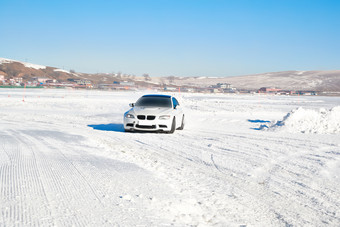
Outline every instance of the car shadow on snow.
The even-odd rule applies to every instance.
[[[262,120],[256,119],[254,120],[248,119],[248,122],[253,123],[270,123],[271,121],[266,120]],[[258,128],[251,128],[249,129],[258,130],[262,130],[263,128],[267,128],[269,127],[265,124],[261,124]]]
[[[92,125],[88,125],[88,127],[90,127],[94,129],[94,130],[107,131],[121,132],[125,132],[123,124],[120,124],[112,123],[110,124],[104,124]],[[127,133],[146,133],[151,134],[156,133],[154,134],[163,133],[165,132],[157,131],[132,131],[130,132],[126,132]]]
[[[124,132],[124,128],[123,124],[120,124],[113,123],[109,124],[104,124],[92,125],[88,125],[88,127],[92,127],[94,130],[107,131]]]

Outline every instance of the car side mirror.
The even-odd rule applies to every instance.
[[[134,107],[135,105],[135,103],[130,103],[129,105],[130,107]]]

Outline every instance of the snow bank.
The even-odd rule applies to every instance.
[[[71,73],[69,71],[62,69],[54,69],[55,72],[60,72]]]
[[[268,127],[264,127],[265,129],[274,131],[279,130],[284,130],[290,132],[313,133],[321,134],[334,133],[340,133],[340,106],[336,106],[329,110],[322,108],[318,110],[306,109],[301,107],[293,110],[284,117],[282,121],[274,122],[274,124]]]

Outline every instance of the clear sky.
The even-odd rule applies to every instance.
[[[145,73],[155,76],[229,76],[291,70],[325,70],[340,69],[340,0],[334,0],[92,0],[53,0],[0,0],[0,57],[7,58],[90,73],[103,72],[122,72],[139,76]]]

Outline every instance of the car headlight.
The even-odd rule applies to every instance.
[[[124,117],[129,118],[134,118],[134,115],[130,114],[126,114],[126,116]]]
[[[170,115],[163,115],[158,118],[161,120],[166,120],[170,119]]]

